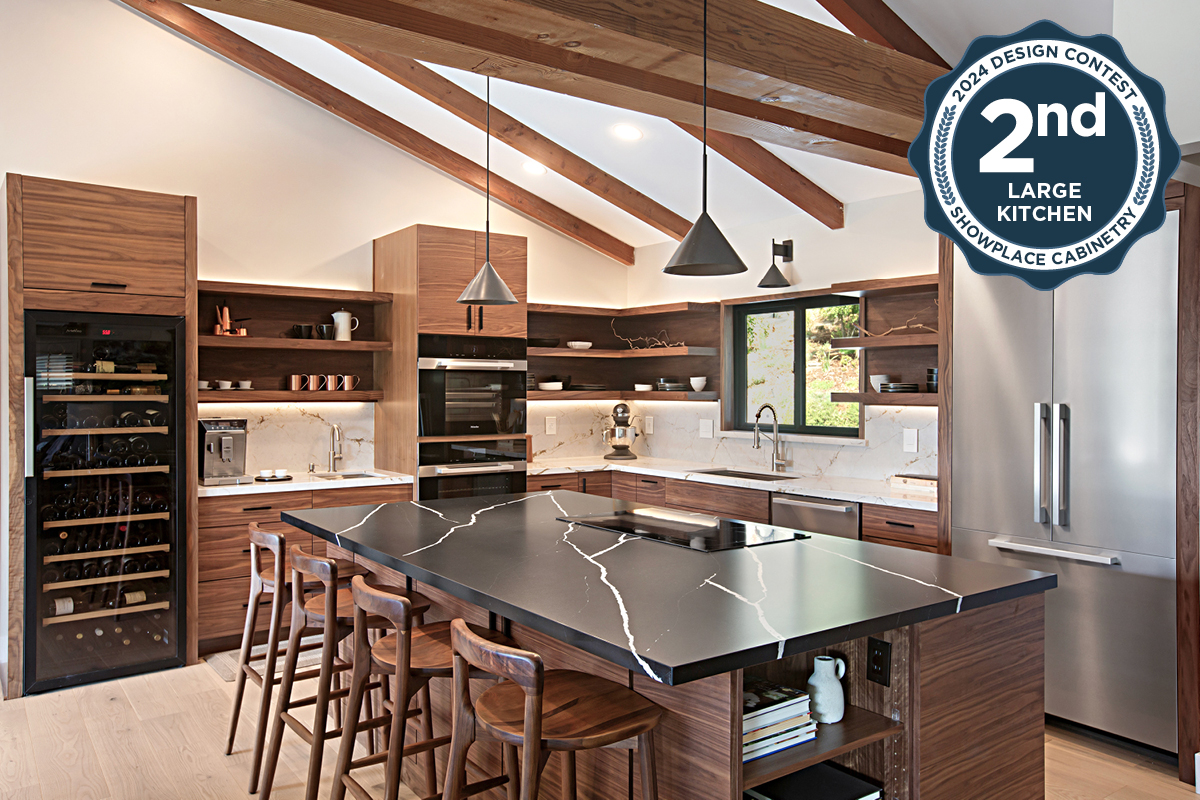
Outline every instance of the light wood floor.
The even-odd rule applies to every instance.
[[[243,720],[233,756],[222,755],[234,684],[222,681],[205,663],[197,666],[76,688],[0,703],[0,797],[9,800],[161,800],[251,798],[246,791],[252,735],[252,712],[259,692],[251,683],[247,687]],[[1179,783],[1169,767],[1150,758],[1067,731],[1052,728],[1046,736],[1047,800],[1195,800],[1194,788]],[[308,750],[290,731],[285,737],[273,797],[288,800],[302,797]],[[328,797],[336,742],[327,746],[320,798]],[[382,766],[358,772],[375,795],[382,796]],[[415,800],[402,786],[401,800]],[[302,684],[297,691],[311,692]]]

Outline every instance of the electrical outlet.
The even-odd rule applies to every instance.
[[[644,433],[648,435],[653,434],[654,430],[654,420],[653,416],[645,416],[644,419]]]
[[[903,428],[903,452],[912,453],[918,452],[918,430],[911,428]]]
[[[557,430],[557,417],[553,416],[547,416],[545,419],[545,433],[548,435],[556,434]]]
[[[872,637],[867,638],[867,679],[885,686],[890,686],[891,646],[890,642]]]
[[[699,425],[699,433],[698,438],[705,439],[712,439],[714,435],[714,421],[710,419],[701,419]]]

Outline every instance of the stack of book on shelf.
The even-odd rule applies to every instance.
[[[747,800],[880,800],[882,793],[881,789],[833,765],[821,763],[748,790],[743,794]]]
[[[743,686],[743,761],[748,762],[814,739],[816,735],[816,725],[809,713],[809,697],[805,691],[779,685],[758,677],[746,675]]]

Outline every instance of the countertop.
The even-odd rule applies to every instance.
[[[346,549],[514,621],[661,682],[679,684],[884,631],[1051,589],[1058,582],[1055,575],[827,536],[710,553],[560,522],[558,516],[604,512],[626,502],[574,492],[555,491],[535,493],[283,512],[283,520]]]
[[[887,481],[837,477],[795,475],[787,481],[761,481],[710,475],[703,472],[724,468],[718,464],[645,457],[640,457],[635,461],[610,461],[597,457],[538,460],[529,464],[528,475],[541,475],[604,470],[658,476],[690,481],[748,488],[851,502],[858,502],[931,511],[937,511],[937,494],[926,492],[904,492],[893,489]],[[767,472],[767,470],[730,466],[725,468],[748,472]]]
[[[268,493],[333,489],[343,489],[413,483],[413,477],[407,474],[391,472],[385,470],[371,469],[372,477],[330,480],[315,478],[303,472],[292,473],[293,477],[292,481],[266,482],[253,481],[242,485],[198,486],[198,498],[210,497],[245,495]]]

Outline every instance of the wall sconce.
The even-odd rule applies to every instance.
[[[781,258],[786,263],[793,261],[793,240],[788,239],[780,243],[772,239],[772,263],[769,269],[760,282],[756,285],[760,288],[785,288],[791,286],[775,263],[775,258]]]

